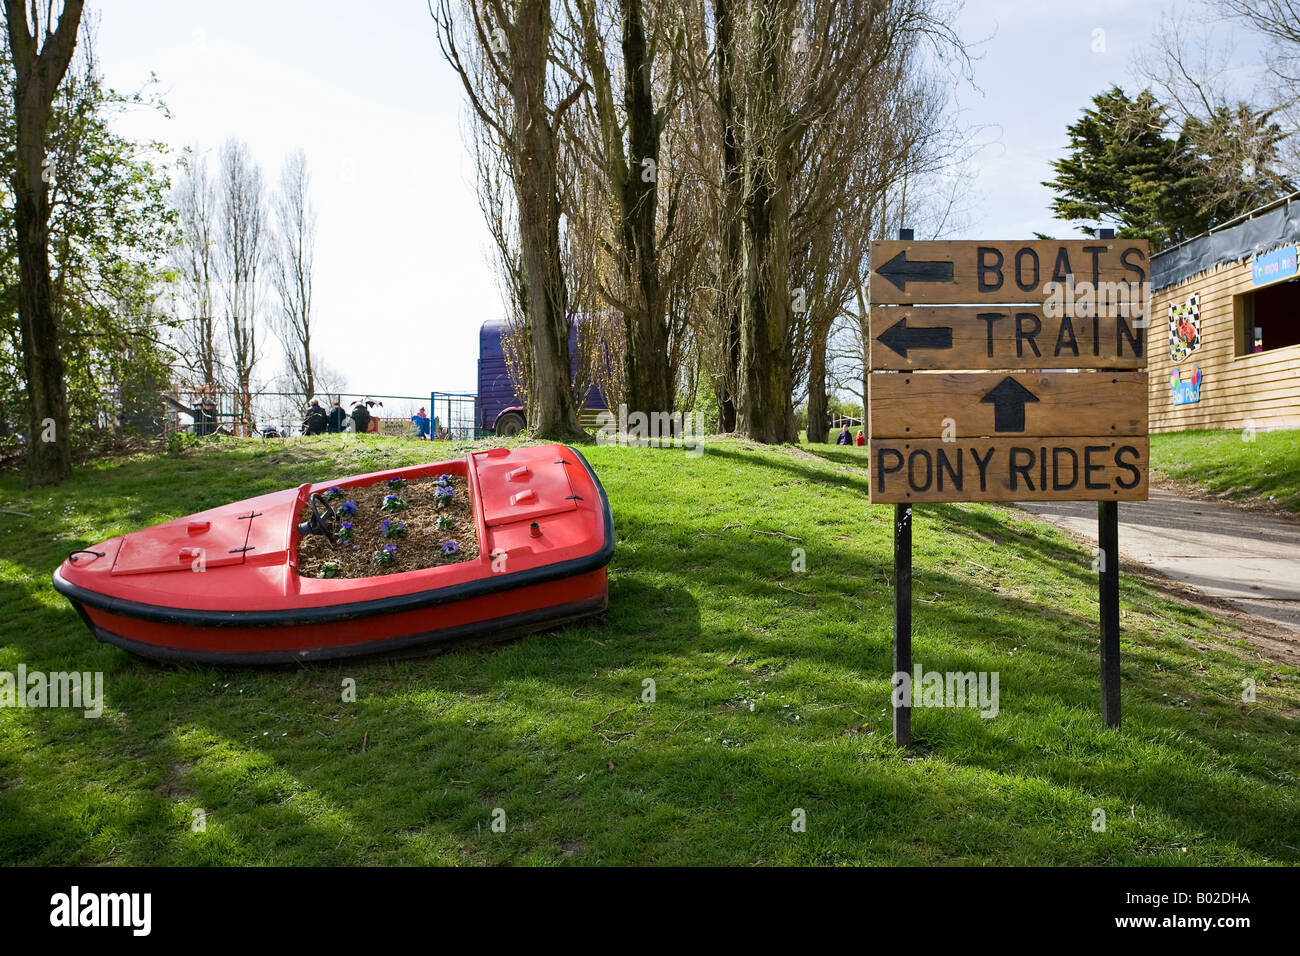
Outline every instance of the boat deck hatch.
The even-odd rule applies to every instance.
[[[532,521],[544,516],[576,510],[576,505],[566,463],[531,460],[524,469],[508,461],[497,463],[484,456],[476,461],[485,525],[491,527],[521,521]]]
[[[197,571],[217,567],[241,564],[245,561],[249,532],[255,518],[232,513],[200,519],[190,518],[129,534],[123,540],[112,569],[114,575],[149,573],[172,571]]]

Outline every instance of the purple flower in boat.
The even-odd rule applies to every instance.
[[[401,510],[406,507],[406,502],[399,496],[395,494],[389,494],[384,496],[381,506],[381,511],[385,513],[393,513]]]
[[[455,555],[459,550],[459,544],[454,540],[448,540],[442,544],[441,549],[442,553],[448,556]]]
[[[437,505],[440,507],[450,504],[454,497],[455,493],[454,489],[449,486],[437,486],[435,489],[435,494],[437,501]]]
[[[341,513],[344,515],[351,516],[356,514],[359,509],[355,502],[351,501],[346,501],[341,507]]]
[[[373,560],[378,564],[382,566],[388,566],[392,564],[395,559],[397,548],[392,545],[387,545],[378,550],[373,553]]]
[[[407,484],[406,479],[399,476],[400,477],[395,477],[388,480],[388,487],[395,489],[401,489]]]
[[[339,486],[335,485],[329,487],[325,493],[326,500],[336,500],[344,497],[344,490]]]
[[[440,486],[449,486],[451,481],[451,475],[443,474],[437,478],[436,484]]]
[[[340,525],[340,530],[338,534],[338,538],[345,543],[351,543],[354,536],[354,522],[343,521]]]
[[[397,537],[404,537],[406,533],[405,524],[399,521],[395,522],[389,519],[385,519],[381,524],[380,532],[382,536],[390,538]]]

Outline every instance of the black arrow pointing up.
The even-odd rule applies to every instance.
[[[906,282],[952,282],[954,276],[953,263],[936,261],[907,261],[905,249],[887,262],[875,270],[878,275],[894,284],[898,290],[906,292]]]
[[[1040,402],[1037,397],[1012,377],[1008,376],[982,397],[981,402],[995,405],[995,432],[1023,432],[1025,428],[1025,403],[1030,402]]]
[[[877,340],[906,359],[909,349],[951,350],[953,329],[949,327],[909,328],[905,317],[880,335]]]

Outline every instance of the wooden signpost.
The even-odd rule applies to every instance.
[[[917,242],[903,229],[898,240],[872,242],[868,417],[872,503],[895,503],[895,672],[911,673],[911,505],[925,502],[1098,500],[1103,721],[1110,727],[1120,724],[1118,598],[1117,501],[1147,500],[1149,455],[1147,374],[1148,316],[1144,314],[1149,250],[1146,241],[1117,240],[1104,229],[1097,240],[1008,242]],[[905,701],[894,708],[894,738],[903,747],[911,742],[910,705]]]
[[[931,307],[892,306],[880,321],[887,324],[873,340],[872,368],[878,370],[1077,369],[1089,361],[1113,369],[1138,369],[1146,367],[1145,355],[1140,349],[1142,340],[1132,318],[1121,316],[1115,318],[1050,316],[1040,307]]]
[[[1047,283],[1090,283],[1094,288],[1101,283],[1140,283],[1148,280],[1147,242],[1113,239],[1011,242],[883,240],[871,243],[873,304],[1042,304]]]

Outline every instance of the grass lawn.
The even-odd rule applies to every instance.
[[[1270,499],[1281,508],[1300,513],[1300,429],[1256,433],[1251,436],[1240,430],[1206,430],[1151,435],[1152,467],[1169,478],[1194,484],[1213,494],[1224,494],[1236,500],[1251,498]]]
[[[1263,660],[1238,632],[1201,612],[1164,600],[1131,579],[1124,581],[1124,730],[1100,727],[1093,557],[1015,508],[967,505],[918,508],[915,527],[914,658],[928,670],[998,672],[1001,712],[990,720],[969,709],[914,710],[915,753],[898,753],[889,738],[891,508],[866,505],[865,449],[764,449],[720,440],[696,458],[679,450],[594,447],[585,451],[608,490],[618,532],[606,618],[506,645],[405,662],[354,662],[275,671],[161,668],[94,641],[48,577],[69,549],[224,502],[313,480],[427,460],[431,447],[411,441],[328,437],[283,442],[227,441],[173,457],[144,456],[87,466],[55,491],[26,492],[15,474],[0,476],[0,506],[34,515],[0,514],[0,670],[103,670],[107,705],[100,720],[61,710],[0,710],[0,864],[306,864],[389,863],[790,864],[858,863],[1229,864],[1300,863],[1300,670]],[[1244,679],[1257,682],[1257,702],[1240,702]],[[344,679],[356,680],[357,702],[341,701]],[[806,832],[791,831],[794,810],[806,812]],[[492,831],[494,809],[505,811],[506,832]],[[193,833],[193,811],[206,812],[206,830]],[[655,681],[655,702],[642,700],[646,680]],[[807,571],[791,570],[802,547]]]

